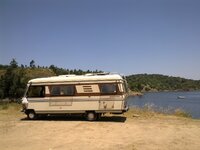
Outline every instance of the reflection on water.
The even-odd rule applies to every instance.
[[[151,107],[159,111],[163,110],[168,112],[172,111],[176,109],[181,109],[188,113],[192,115],[193,118],[200,118],[200,92],[198,91],[194,91],[196,92],[158,92],[146,93],[142,96],[138,96],[132,97],[134,96],[129,97],[127,102],[130,108],[131,107],[144,107],[146,106]]]

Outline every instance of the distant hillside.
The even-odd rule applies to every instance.
[[[127,76],[127,80],[129,84],[130,89],[134,91],[143,91],[141,92],[150,91],[167,91],[165,90],[172,91],[179,90],[183,91],[196,90],[200,90],[200,81],[181,78],[179,77],[174,77],[162,75],[156,74],[135,74],[137,75],[133,75]]]

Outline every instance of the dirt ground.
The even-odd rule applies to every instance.
[[[0,150],[40,150],[38,149],[46,150],[77,150],[81,149],[86,150],[100,149],[105,150],[120,150],[124,149],[131,150],[200,150],[200,120],[187,119],[170,116],[163,116],[146,118],[142,117],[127,117],[123,115],[104,117],[99,121],[95,122],[89,122],[80,117],[53,117],[43,118],[33,121],[27,120],[25,115],[18,113],[13,114],[8,112],[0,112]]]

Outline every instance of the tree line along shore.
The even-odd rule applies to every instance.
[[[31,60],[29,65],[22,65],[24,64],[19,65],[17,61],[14,59],[12,59],[9,65],[1,65],[0,63],[0,99],[6,99],[4,98],[12,99],[16,99],[22,97],[27,84],[28,80],[35,78],[42,77],[48,77],[58,75],[69,74],[73,74],[80,75],[88,73],[99,73],[104,71],[98,70],[93,70],[95,71],[90,70],[72,69],[68,69],[60,68],[54,65],[46,66],[42,66],[36,65],[35,61]],[[127,81],[132,95],[141,95],[141,92],[158,91],[185,91],[200,90],[200,80],[195,80],[187,79],[179,77],[175,77],[157,74],[136,74],[134,75],[126,76]]]

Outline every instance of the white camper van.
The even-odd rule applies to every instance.
[[[121,76],[117,74],[103,74],[70,75],[63,75],[51,77],[43,78],[38,78],[30,80],[27,85],[27,89],[23,98],[22,99],[23,112],[27,115],[29,119],[35,119],[39,115],[71,114],[76,113],[81,114],[85,114],[87,120],[91,121],[100,118],[102,114],[107,113],[117,113],[119,114],[127,111],[126,100],[128,96],[128,89],[126,80]]]

